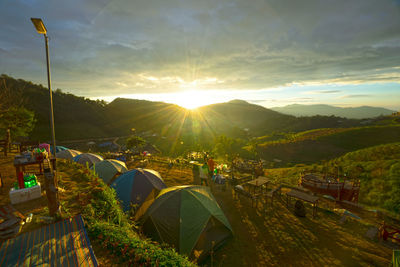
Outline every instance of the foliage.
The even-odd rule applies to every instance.
[[[134,136],[129,137],[126,142],[126,147],[129,149],[133,149],[133,148],[140,151],[143,146],[144,146],[146,142],[142,137],[134,135]]]
[[[383,208],[395,213],[400,214],[400,143],[392,143],[372,147],[351,152],[335,159],[318,164],[302,165],[297,165],[291,168],[271,169],[266,170],[267,175],[278,183],[286,183],[296,185],[302,172],[313,172],[330,173],[334,175],[338,174],[342,176],[345,174],[352,179],[359,179],[361,183],[359,201],[364,204],[371,206]]]
[[[0,115],[0,129],[5,129],[3,130],[10,129],[11,131],[11,136],[15,137],[20,136],[26,136],[32,131],[36,121],[33,112],[21,107],[11,107],[5,112]]]
[[[329,127],[333,128],[359,125],[359,121],[329,116],[318,116],[302,118],[286,115],[243,101],[234,101],[202,107],[194,111],[189,111],[175,105],[159,102],[118,98],[110,103],[102,101],[95,101],[82,97],[75,96],[57,89],[53,94],[56,133],[59,140],[92,138],[101,137],[127,136],[132,134],[131,128],[136,129],[135,133],[156,145],[167,155],[178,155],[190,150],[209,150],[213,148],[215,136],[224,135],[235,140],[239,138],[244,142],[255,136],[264,135],[278,131],[294,132],[324,127]],[[24,105],[35,112],[37,123],[32,133],[32,138],[42,139],[47,137],[49,132],[48,113],[48,89],[24,80],[17,80],[2,74],[1,78],[6,81],[10,92],[13,96],[22,95],[26,98]],[[237,153],[247,153],[239,147]]]
[[[370,126],[347,128],[337,128],[333,129],[329,128],[312,130],[298,133],[281,133],[280,136],[286,136],[277,140],[270,140],[272,137],[265,136],[258,139],[262,142],[258,147],[258,151],[262,158],[271,162],[278,158],[282,162],[274,164],[282,167],[291,164],[295,164],[304,163],[309,164],[323,160],[329,160],[349,152],[368,147],[381,144],[396,142],[400,142],[400,125],[391,124],[382,126]]]
[[[101,242],[102,246],[113,254],[117,256],[121,263],[133,266],[197,266],[184,256],[178,254],[173,248],[153,242],[143,237],[135,231],[137,228],[134,222],[130,220],[122,210],[116,196],[115,190],[109,187],[91,171],[78,164],[65,161],[59,161],[58,166],[61,171],[70,171],[75,179],[85,181],[90,183],[90,192],[86,199],[90,202],[81,205],[83,218],[85,219],[87,231],[91,239]],[[81,199],[88,190],[81,189],[85,192],[77,192]]]
[[[251,156],[250,152],[243,148],[247,145],[246,144],[245,140],[238,138],[230,138],[224,135],[219,135],[221,136],[217,136],[214,140],[213,153],[218,157],[222,159],[230,161],[238,154],[242,157],[247,158]]]
[[[5,75],[1,75],[0,78],[0,130],[4,131],[10,128],[12,137],[21,136],[25,136],[29,134],[32,130],[36,121],[34,117],[34,113],[28,110],[22,106],[24,99],[21,94],[12,90],[9,85],[8,82],[9,77]]]
[[[149,240],[143,240],[127,226],[122,226],[95,221],[94,220],[88,229],[89,234],[93,237],[95,237],[102,243],[103,247],[109,250],[122,261],[132,266],[197,266],[185,257],[180,255],[173,249],[164,245],[160,245],[156,242],[153,242]]]

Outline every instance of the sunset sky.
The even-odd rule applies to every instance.
[[[318,1],[250,0],[210,0],[162,0],[158,1],[106,0],[70,0],[66,1],[18,0],[0,0],[0,72],[47,86],[44,43],[43,37],[37,34],[30,20],[31,16],[42,18],[47,28],[50,39],[50,53],[53,89],[57,88],[81,96],[110,101],[116,97],[126,97],[170,102],[189,107],[237,99],[241,99],[267,107],[281,106],[294,103],[307,104],[321,103],[342,106],[354,106],[367,105],[400,109],[400,0],[322,0]]]

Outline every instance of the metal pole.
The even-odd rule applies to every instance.
[[[51,167],[50,165],[47,173],[45,170],[45,175],[46,193],[48,201],[49,212],[51,216],[55,216],[56,214],[60,212],[59,198],[58,193],[57,183],[56,168],[56,145],[55,138],[54,119],[53,106],[51,85],[50,70],[49,52],[48,45],[48,38],[46,34],[44,34],[46,50],[47,70],[48,86],[49,90],[50,102],[50,117],[52,137],[53,153],[54,161],[49,160],[49,165],[53,164],[53,171],[50,171]]]
[[[52,136],[53,155],[54,159],[54,168],[56,171],[56,144],[55,137],[54,118],[53,106],[52,93],[51,85],[50,70],[49,50],[48,47],[48,36],[45,34],[44,33],[46,51],[47,69],[48,86],[49,90],[50,102],[50,117]]]

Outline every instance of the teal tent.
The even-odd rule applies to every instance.
[[[149,237],[156,241],[168,243],[176,248],[179,253],[187,255],[201,262],[210,253],[211,249],[215,250],[223,244],[227,239],[233,235],[232,229],[227,219],[210,191],[208,187],[188,185],[190,186],[180,186],[170,187],[162,190],[143,216],[141,220],[143,232]]]

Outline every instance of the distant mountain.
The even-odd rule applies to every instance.
[[[173,104],[141,100],[118,98],[108,104],[103,101],[95,101],[63,92],[58,89],[53,92],[56,138],[60,141],[105,137],[126,136],[132,134],[132,129],[159,147],[163,152],[191,150],[209,146],[210,150],[216,136],[222,135],[245,140],[254,137],[279,132],[296,132],[314,129],[359,126],[361,121],[329,116],[297,117],[280,113],[242,100],[235,100],[228,102],[204,106],[192,111]],[[0,75],[0,90],[2,90],[2,84],[6,84],[12,93],[22,96],[24,106],[28,109],[34,111],[37,122],[30,138],[43,141],[50,140],[48,89],[30,82],[2,75]]]
[[[294,122],[298,120],[293,116],[279,113],[258,105],[252,104],[242,100],[233,100],[226,103],[219,103],[201,107],[197,109],[198,113],[202,114],[202,117],[207,119],[208,123],[219,132],[224,132],[236,129],[239,129],[251,132],[251,135],[256,135],[272,131],[285,130],[291,127]]]
[[[275,107],[270,109],[285,114],[296,116],[313,116],[317,115],[330,116],[332,115],[340,117],[356,119],[371,118],[377,117],[383,115],[391,115],[394,111],[385,108],[368,106],[352,107],[345,108],[328,105],[319,104],[315,105],[309,105],[294,104],[281,107]]]

